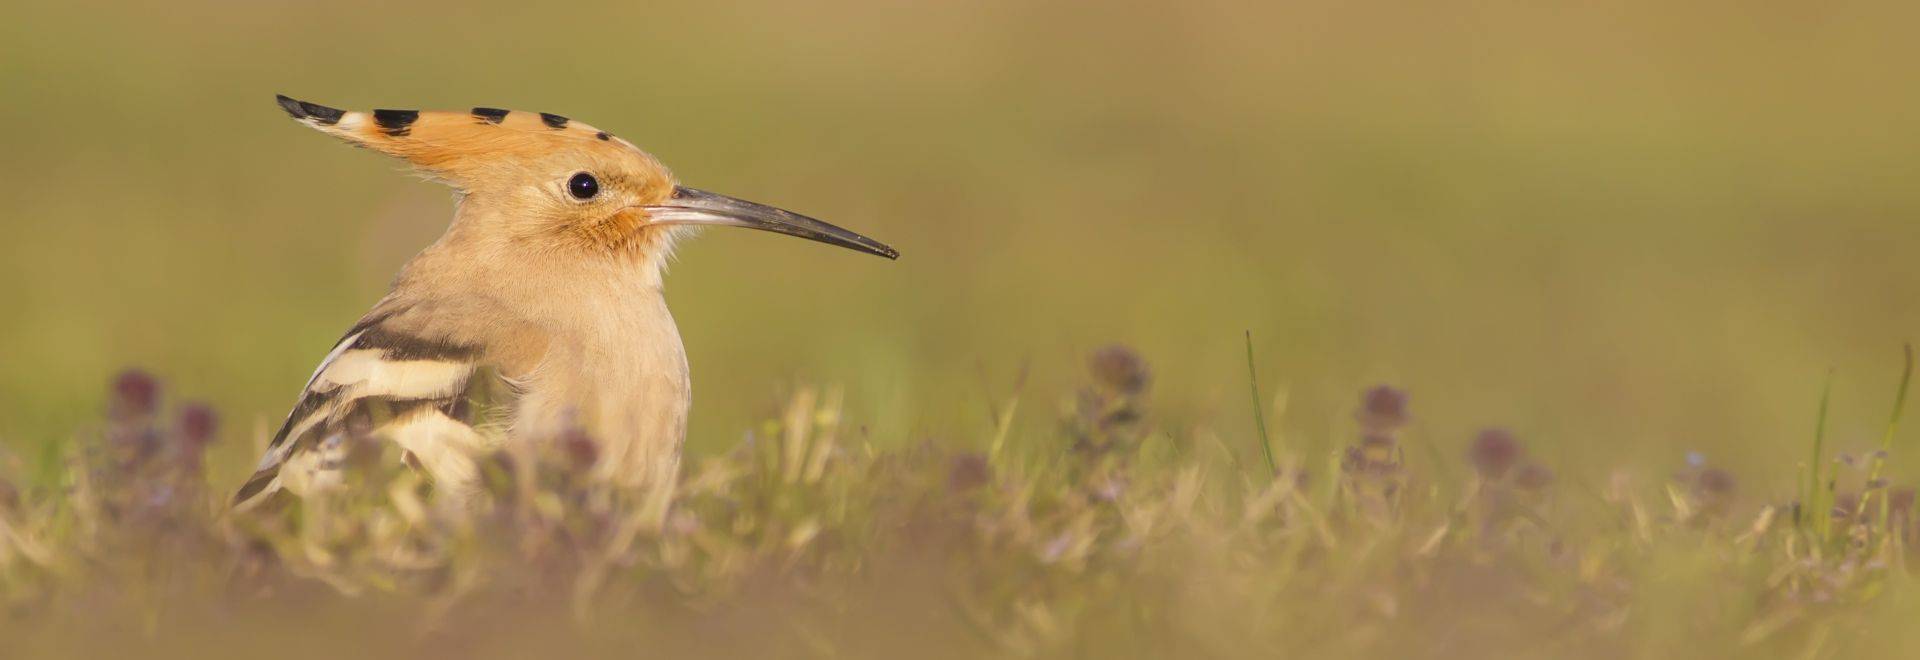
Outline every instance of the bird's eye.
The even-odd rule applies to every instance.
[[[590,174],[582,172],[572,175],[567,184],[567,188],[571,196],[580,200],[586,200],[595,197],[599,191],[599,185],[596,179]]]

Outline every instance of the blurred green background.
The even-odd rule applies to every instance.
[[[448,192],[289,122],[271,102],[276,92],[348,109],[503,107],[565,114],[625,136],[655,153],[689,184],[804,211],[893,243],[905,254],[897,264],[763,233],[711,231],[685,246],[667,281],[695,371],[694,453],[728,448],[800,383],[843,384],[850,416],[876,442],[981,442],[990,409],[1029,364],[1020,438],[1041,438],[1088,350],[1112,341],[1134,345],[1154,364],[1161,424],[1180,439],[1216,435],[1245,451],[1252,427],[1241,332],[1253,331],[1266,390],[1287,392],[1286,441],[1312,449],[1346,441],[1357,390],[1378,381],[1410,388],[1420,437],[1453,456],[1479,426],[1510,425],[1559,471],[1596,478],[1613,464],[1662,470],[1698,450],[1760,492],[1786,494],[1809,437],[1823,374],[1835,369],[1835,447],[1859,449],[1874,441],[1896,382],[1901,344],[1920,333],[1920,185],[1919,4],[1847,2],[1387,3],[826,3],[312,3],[187,1],[168,3],[31,3],[10,7],[0,38],[0,445],[25,454],[84,431],[101,409],[104,382],[127,365],[155,370],[176,395],[214,401],[230,422],[214,477],[236,481],[332,340],[381,294],[396,267],[440,232],[451,212]]]

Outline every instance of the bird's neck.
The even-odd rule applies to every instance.
[[[689,368],[678,330],[657,288],[619,300],[609,300],[589,317],[574,317],[566,326],[556,327],[540,365],[527,377],[516,424],[524,434],[543,435],[572,426],[586,431],[601,445],[598,473],[619,482],[654,483],[675,473],[691,400]]]

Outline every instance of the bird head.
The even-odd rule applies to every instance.
[[[793,212],[678,185],[670,171],[630,141],[559,115],[479,107],[466,111],[375,110],[371,112],[344,111],[278,95],[279,106],[298,121],[354,145],[401,158],[428,177],[451,185],[463,194],[463,216],[480,225],[489,238],[540,249],[567,249],[593,253],[657,258],[670,249],[676,227],[712,225],[753,228],[805,238],[889,258],[898,258],[895,249],[860,234]]]

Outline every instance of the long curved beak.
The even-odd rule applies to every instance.
[[[651,225],[705,225],[743,227],[790,235],[881,256],[890,259],[897,259],[899,253],[889,246],[843,228],[801,214],[727,196],[686,187],[676,187],[672,198],[664,204],[645,206]]]

